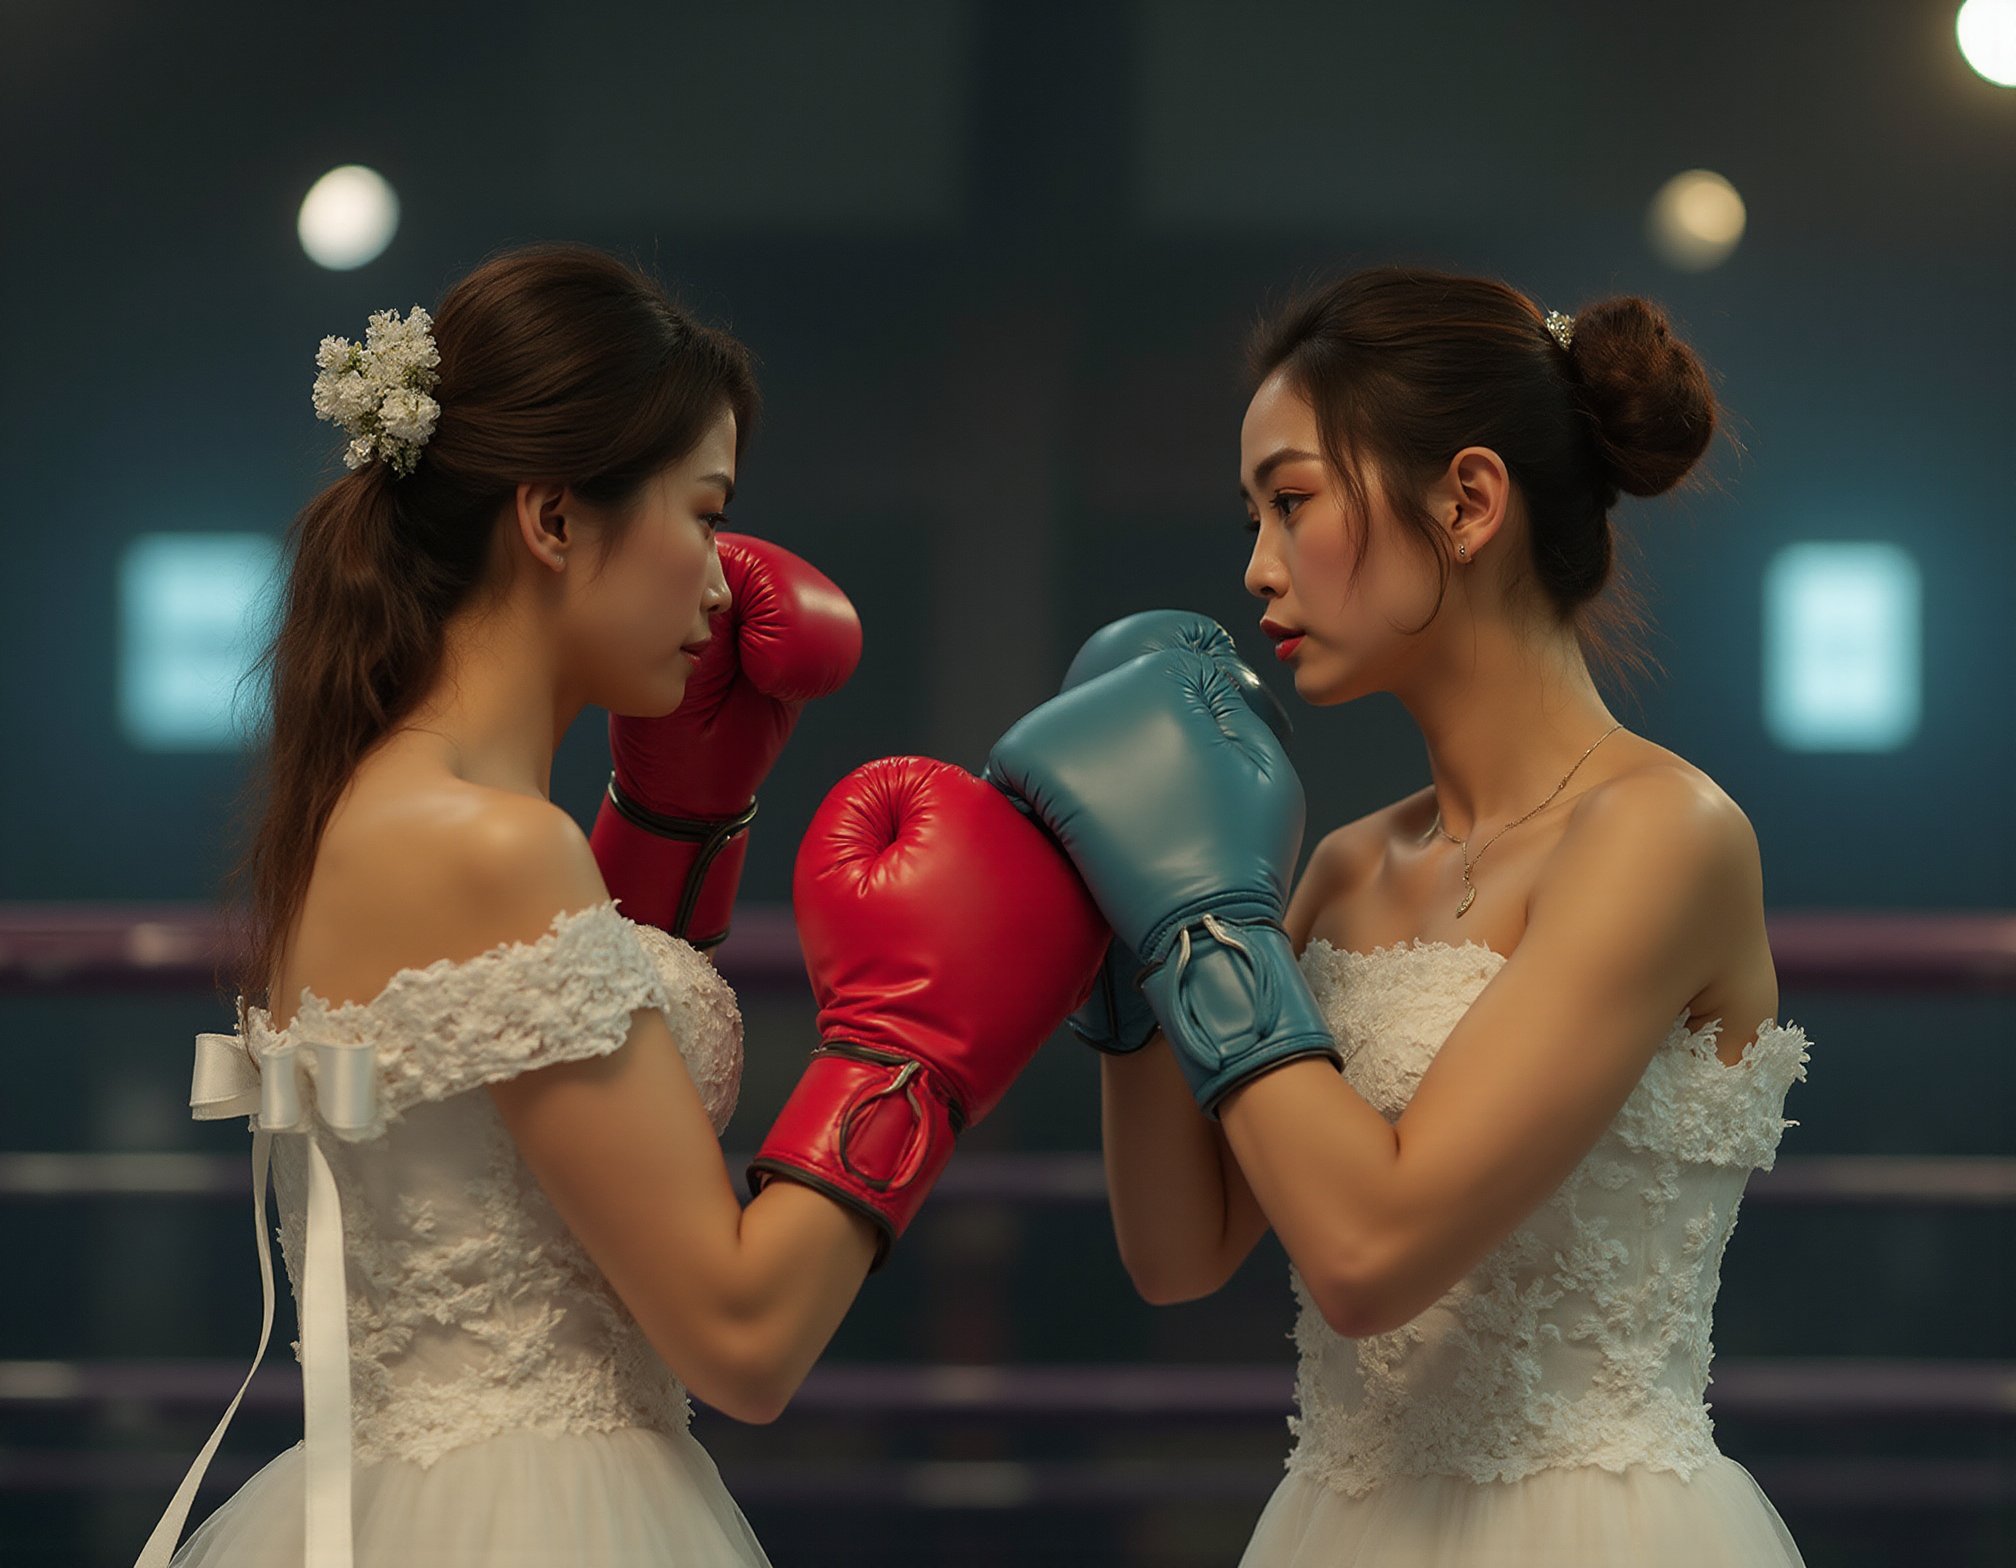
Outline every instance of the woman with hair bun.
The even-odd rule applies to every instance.
[[[788,549],[724,530],[757,395],[745,349],[682,312],[649,277],[589,247],[556,245],[497,256],[450,289],[437,315],[379,313],[363,343],[324,340],[314,406],[348,433],[347,473],[297,519],[280,623],[269,653],[271,735],[243,879],[250,892],[235,1034],[199,1037],[191,1101],[198,1117],[250,1116],[267,1338],[275,1305],[264,1231],[268,1158],[300,1321],[306,1432],[175,1549],[221,1423],[141,1554],[142,1565],[494,1568],[503,1563],[751,1568],[765,1556],[689,1426],[688,1392],[747,1422],[776,1417],[946,1163],[956,1130],[979,1121],[1091,982],[1107,933],[1067,860],[995,790],[962,770],[916,757],[868,763],[830,791],[799,846],[792,895],[824,1040],[761,1146],[747,1206],[738,1202],[717,1140],[736,1102],[743,1050],[738,1004],[705,952],[727,932],[756,794],[806,701],[837,689],[856,666],[862,629],[840,588]],[[554,748],[589,704],[609,709],[614,772],[591,838],[549,796]]]
[[[1705,1403],[1719,1267],[1749,1172],[1773,1164],[1786,1094],[1808,1060],[1803,1030],[1780,1024],[1757,841],[1745,814],[1699,767],[1615,721],[1591,672],[1643,666],[1630,634],[1644,617],[1614,580],[1613,505],[1681,482],[1706,450],[1717,419],[1707,375],[1655,306],[1626,296],[1560,315],[1497,282],[1388,267],[1347,276],[1266,323],[1255,337],[1239,477],[1254,541],[1244,580],[1301,699],[1320,708],[1391,692],[1422,729],[1431,783],[1320,838],[1290,899],[1303,825],[1301,784],[1226,660],[1166,649],[1083,680],[1009,731],[989,765],[1064,841],[1117,934],[1103,985],[1073,1026],[1103,1051],[1103,1148],[1122,1261],[1146,1300],[1184,1302],[1219,1289],[1270,1227],[1288,1251],[1300,1315],[1297,1441],[1243,1559],[1248,1568],[1784,1568],[1802,1561],[1788,1530],[1747,1471],[1717,1449]]]

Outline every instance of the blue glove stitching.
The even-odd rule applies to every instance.
[[[1341,1073],[1344,1059],[1334,1040],[1327,1035],[1307,1034],[1272,1043],[1256,1069],[1250,1055],[1233,1059],[1194,1085],[1193,1092],[1202,1111],[1216,1120],[1219,1105],[1230,1092],[1255,1076],[1295,1060],[1328,1059]]]

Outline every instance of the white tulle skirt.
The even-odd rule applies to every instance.
[[[1619,1473],[1596,1467],[1549,1469],[1514,1482],[1481,1484],[1453,1476],[1402,1477],[1356,1498],[1294,1473],[1279,1485],[1263,1512],[1239,1568],[1803,1568],[1803,1560],[1782,1519],[1746,1469],[1723,1455],[1687,1477],[1634,1465]]]
[[[428,1467],[396,1459],[357,1467],[353,1481],[355,1568],[631,1568],[767,1568],[768,1560],[704,1449],[690,1434],[624,1429],[605,1433],[553,1436],[515,1431],[455,1450]],[[193,1534],[174,1558],[175,1568],[263,1568],[303,1561],[303,1450],[297,1445],[266,1465]]]

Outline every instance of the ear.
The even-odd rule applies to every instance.
[[[1426,500],[1430,513],[1447,533],[1450,555],[1463,563],[1475,562],[1501,529],[1512,503],[1512,482],[1505,462],[1491,448],[1466,446],[1453,457],[1443,475],[1429,487]],[[1468,552],[1458,555],[1460,545]]]
[[[546,483],[521,483],[516,487],[513,503],[513,515],[519,537],[534,559],[555,573],[563,568],[578,531],[571,527],[569,513],[574,503],[566,486]]]

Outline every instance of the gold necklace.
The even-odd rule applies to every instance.
[[[1529,819],[1553,800],[1559,794],[1582,764],[1600,743],[1622,726],[1614,724],[1593,742],[1544,800],[1529,812],[1499,830],[1477,853],[1476,860],[1480,860],[1500,835]],[[1463,857],[1463,877],[1466,888],[1465,896],[1455,913],[1458,918],[1465,914],[1474,900],[1476,891],[1471,879],[1471,868],[1474,863],[1468,849],[1468,839],[1459,839],[1448,833],[1444,826],[1438,800],[1436,817],[1431,831],[1438,831],[1447,840],[1458,845]]]

